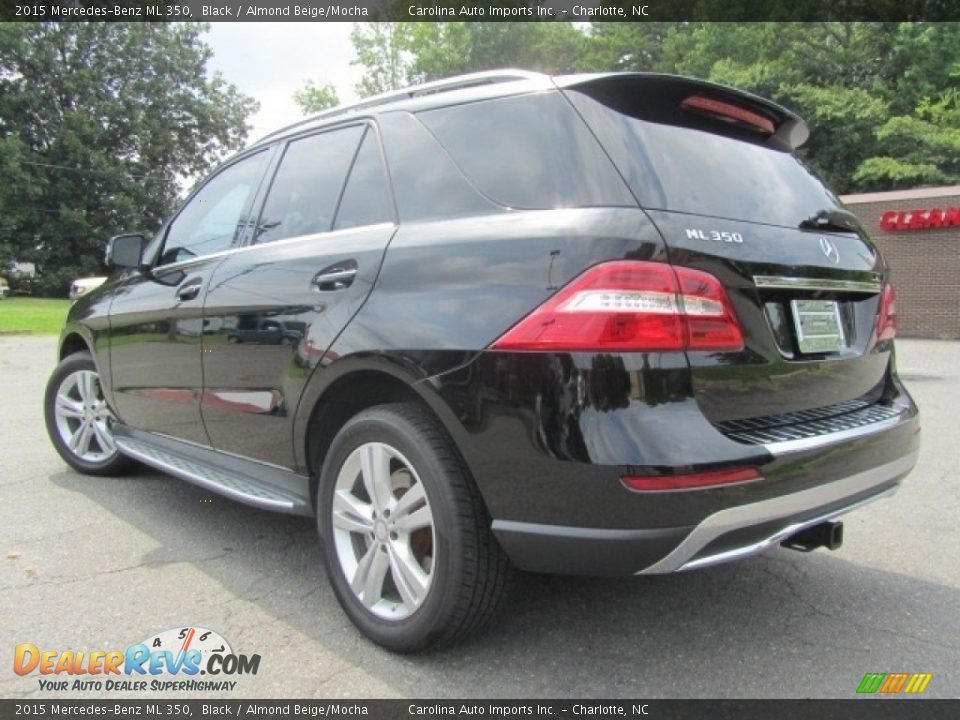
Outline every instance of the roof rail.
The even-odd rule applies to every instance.
[[[257,141],[258,143],[286,132],[290,130],[316,121],[416,97],[451,91],[480,85],[523,80],[543,79],[548,76],[536,72],[513,69],[505,69],[473,73],[451,77],[377,95],[352,104],[339,106],[326,110],[263,136]]]

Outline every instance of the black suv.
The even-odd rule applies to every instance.
[[[894,491],[916,462],[919,440],[917,409],[896,375],[893,349],[896,309],[886,266],[864,230],[794,152],[809,134],[801,118],[765,99],[706,82],[666,75],[616,74],[556,77],[503,70],[440,81],[330,111],[264,138],[217,169],[155,236],[118,235],[107,248],[114,276],[71,309],[45,400],[49,436],[67,463],[85,474],[116,474],[138,461],[255,507],[316,517],[331,584],[349,617],[367,636],[393,650],[410,651],[457,638],[490,616],[510,568],[606,576],[671,573],[747,556],[779,543],[806,550],[842,541],[837,515]]]

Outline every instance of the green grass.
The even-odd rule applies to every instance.
[[[10,297],[0,300],[0,335],[11,333],[44,334],[59,334],[70,305],[69,300],[19,297]]]

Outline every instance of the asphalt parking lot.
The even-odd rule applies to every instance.
[[[57,650],[121,649],[166,628],[196,625],[220,630],[238,652],[262,655],[259,674],[243,677],[230,697],[364,698],[369,697],[596,697],[853,697],[864,672],[932,672],[925,697],[960,697],[960,423],[960,343],[898,340],[900,370],[923,412],[924,437],[920,463],[898,494],[846,517],[844,547],[833,553],[822,550],[806,555],[782,549],[735,564],[679,575],[614,581],[521,575],[495,625],[463,645],[424,656],[396,657],[365,641],[342,614],[324,576],[312,522],[243,507],[151,470],[123,478],[88,478],[69,471],[49,445],[42,423],[41,396],[56,353],[54,338],[0,337],[0,375],[4,387],[0,426],[0,616],[0,697],[42,697],[36,677],[17,677],[10,667],[15,644],[26,643]],[[94,693],[59,693],[57,697],[103,696]]]

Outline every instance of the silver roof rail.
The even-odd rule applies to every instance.
[[[352,104],[340,106],[326,110],[263,136],[256,143],[261,142],[299,127],[321,120],[417,97],[445,92],[487,84],[526,80],[542,80],[548,77],[544,74],[516,69],[505,69],[473,73],[451,77],[381,94],[367,98]]]

